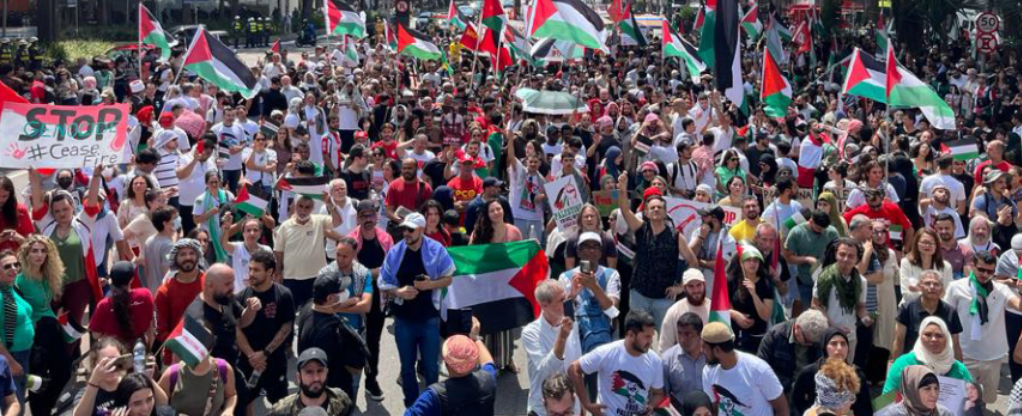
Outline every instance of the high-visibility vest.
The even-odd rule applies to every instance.
[[[243,28],[242,23],[240,20],[236,20],[234,23],[234,30],[237,31],[241,31]]]

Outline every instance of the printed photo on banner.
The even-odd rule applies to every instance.
[[[694,231],[702,224],[702,220],[697,212],[699,209],[712,205],[696,201],[685,199],[670,197],[666,197],[668,214],[674,224],[676,229],[680,230],[685,236],[691,236]],[[724,226],[731,226],[736,224],[742,220],[742,211],[738,208],[723,206],[719,206],[725,213]]]
[[[14,103],[6,103],[0,116],[0,167],[18,169],[31,167],[40,168],[80,168],[84,166],[127,164],[131,157],[131,150],[127,143],[127,124],[130,108],[129,104],[89,106],[60,106]]]
[[[577,218],[585,202],[583,199],[582,191],[573,176],[566,176],[554,181],[544,184],[550,206],[558,228],[562,232],[568,232],[574,229],[577,224]]]

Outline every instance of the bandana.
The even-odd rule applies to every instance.
[[[175,259],[180,250],[189,248],[195,250],[198,258],[197,260],[199,265],[201,265],[204,254],[201,245],[200,241],[190,238],[181,238],[173,246],[168,256],[170,263],[170,271],[176,272],[177,270]]]

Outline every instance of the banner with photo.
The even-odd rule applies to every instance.
[[[557,226],[560,231],[566,233],[575,229],[578,217],[586,201],[583,200],[583,193],[573,176],[566,176],[554,181],[549,182],[544,185],[551,210],[556,221]]]

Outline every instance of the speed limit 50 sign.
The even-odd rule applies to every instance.
[[[977,31],[981,33],[994,33],[998,31],[1000,22],[998,17],[994,13],[988,12],[984,12],[977,17],[976,21]]]

